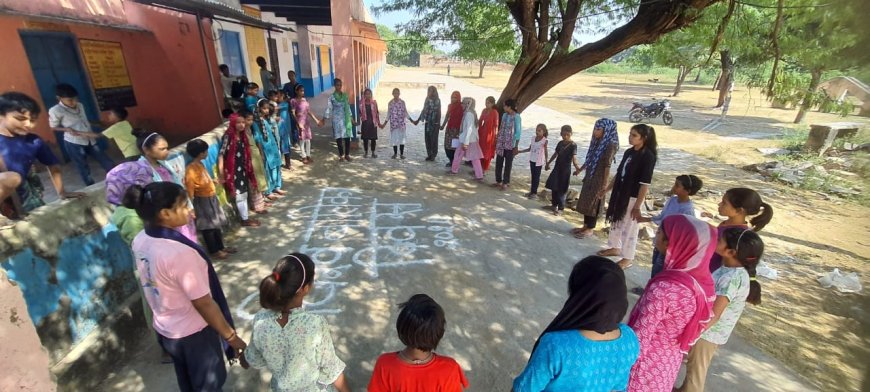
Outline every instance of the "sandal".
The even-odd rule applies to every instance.
[[[619,265],[621,269],[626,270],[632,267],[633,267],[633,263],[630,261],[625,259],[621,259],[617,264]]]
[[[617,249],[604,249],[597,252],[596,255],[604,257],[611,257],[620,256],[621,252]]]
[[[590,229],[588,232],[584,231],[579,231],[575,233],[573,233],[575,238],[580,239],[584,239],[590,237],[594,235],[594,231]]]

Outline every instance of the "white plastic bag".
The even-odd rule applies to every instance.
[[[817,279],[823,288],[835,287],[839,292],[850,293],[856,293],[862,291],[862,286],[858,275],[854,272],[844,275],[840,273],[839,269],[835,268],[833,271]]]
[[[763,261],[758,264],[756,271],[757,275],[768,279],[775,280],[778,278],[778,271],[770,267],[766,262]]]

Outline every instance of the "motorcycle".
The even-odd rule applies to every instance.
[[[653,103],[649,105],[645,105],[640,102],[633,102],[633,106],[629,112],[629,119],[631,122],[638,123],[645,119],[652,119],[657,118],[660,114],[662,117],[662,121],[667,125],[671,125],[673,122],[673,116],[669,109],[670,109],[670,104],[669,100],[661,100]]]

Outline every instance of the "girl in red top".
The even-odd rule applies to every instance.
[[[485,99],[485,108],[482,112],[479,121],[479,142],[484,158],[481,160],[483,172],[488,171],[491,161],[495,156],[496,134],[499,122],[499,114],[495,107],[496,102],[494,97],[490,96]]]
[[[401,351],[382,354],[377,361],[367,391],[372,392],[431,392],[459,392],[468,387],[468,382],[460,366],[454,359],[434,353],[445,331],[445,317],[442,307],[426,294],[416,294],[406,302],[399,305],[401,310],[396,323],[399,338],[406,348]]]

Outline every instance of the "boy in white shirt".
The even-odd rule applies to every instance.
[[[97,144],[97,139],[104,136],[93,131],[87,118],[84,106],[79,103],[77,90],[71,85],[64,83],[56,85],[56,98],[60,102],[49,110],[49,125],[56,131],[64,132],[64,148],[70,158],[75,164],[82,179],[86,186],[91,185],[95,182],[91,176],[86,156],[92,156],[103,168],[107,172],[114,167],[114,163]]]

